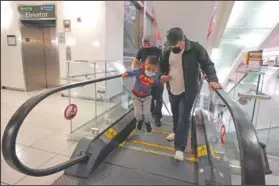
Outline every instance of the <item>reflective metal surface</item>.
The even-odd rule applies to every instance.
[[[45,21],[41,21],[40,24],[37,22],[30,21],[28,22],[22,22],[21,32],[22,42],[22,53],[23,65],[26,87],[26,91],[30,91],[58,86],[60,82],[59,75],[60,72],[59,67],[59,57],[56,40],[56,30],[54,22]]]

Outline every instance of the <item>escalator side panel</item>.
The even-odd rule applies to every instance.
[[[184,161],[180,162],[175,160],[171,157],[163,156],[156,155],[140,151],[124,148],[118,147],[108,156],[105,162],[115,165],[121,166],[132,169],[136,169],[153,174],[154,174],[186,182],[190,184],[196,184],[195,179],[195,173],[194,175],[195,169],[193,162]]]
[[[199,135],[199,140],[198,138],[199,143],[201,143],[206,144],[206,148],[211,148],[210,153],[207,153],[207,158],[200,159],[199,162],[200,169],[207,169],[208,174],[206,178],[199,179],[201,180],[199,181],[205,181],[205,184],[211,184],[209,185],[216,184],[226,184],[230,185],[231,183],[231,179],[229,163],[218,156],[219,157],[213,155],[215,150],[212,145],[210,145],[209,146],[209,141],[207,141],[207,139],[211,139],[208,135],[208,134],[217,135],[217,131],[213,131],[213,129],[208,127],[205,127],[205,125],[210,125],[210,122],[205,112],[201,111],[198,111],[195,116],[197,116],[196,120],[202,119],[202,125],[198,127],[200,132],[202,131],[204,133],[203,135]],[[212,129],[211,131],[207,131],[206,129]],[[213,144],[213,142],[210,142],[210,144]],[[198,183],[201,184],[200,182]]]
[[[197,176],[196,174],[198,186],[199,185],[207,185],[206,180],[211,180],[211,173],[212,175],[211,169],[208,158],[207,156],[203,156],[198,158],[198,162],[196,166],[197,172],[196,170]],[[193,130],[196,132],[196,136],[195,134],[196,139],[191,139],[196,141],[196,151],[197,156],[199,154],[206,154],[203,152],[198,152],[199,150],[197,147],[200,146],[205,145],[205,137],[202,120],[201,116],[199,111],[196,111],[192,117],[192,128],[196,128],[191,130]],[[203,150],[201,151],[205,151],[207,150]]]
[[[145,172],[114,165],[108,164],[103,162],[88,179],[80,178],[64,175],[57,179],[52,185],[189,185],[189,183],[181,181],[174,179],[168,178],[158,175],[152,174]]]
[[[72,158],[84,153],[90,154],[90,157],[88,161],[77,164],[65,170],[65,174],[78,177],[87,178],[100,164],[108,155],[115,148],[126,139],[126,138],[131,132],[135,126],[133,111],[128,112],[123,118],[116,122],[114,126],[106,131],[103,135],[98,138],[93,139],[89,137],[84,137],[78,144],[72,155]],[[113,135],[110,131],[114,131]]]

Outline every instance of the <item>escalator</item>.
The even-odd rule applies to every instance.
[[[15,147],[17,135],[24,120],[34,107],[49,96],[59,92],[115,79],[121,77],[118,75],[109,77],[70,84],[47,90],[27,100],[15,113],[10,120],[3,135],[2,146],[3,157],[9,166],[21,173],[32,176],[45,176],[64,171],[63,175],[53,182],[53,185],[136,185],[203,185],[240,184],[244,185],[256,184],[265,185],[264,158],[254,129],[248,117],[238,105],[222,90],[208,91],[206,82],[201,84],[201,92],[197,95],[190,119],[190,131],[187,147],[185,151],[185,160],[180,162],[174,160],[173,155],[174,151],[172,142],[165,141],[166,136],[172,132],[172,116],[166,116],[162,117],[162,128],[154,127],[152,134],[146,134],[145,130],[135,131],[135,120],[133,116],[133,109],[130,105],[125,112],[121,110],[114,122],[106,126],[103,131],[95,135],[86,135],[81,139],[69,160],[56,166],[45,169],[33,169],[24,165],[17,156]],[[239,155],[235,157],[229,157],[229,152],[239,150]],[[225,108],[229,111],[224,115],[218,114]],[[233,147],[226,145],[232,141],[237,141]],[[235,172],[233,162],[237,162],[239,166]],[[236,133],[233,139],[230,135],[232,131]]]

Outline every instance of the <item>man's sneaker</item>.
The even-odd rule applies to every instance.
[[[154,117],[153,115],[154,122],[157,127],[160,127],[161,125],[161,121],[159,117],[155,115]]]
[[[169,141],[173,141],[175,137],[175,135],[176,134],[172,133],[170,134],[165,138]]]
[[[152,128],[150,123],[146,123],[146,129],[147,133],[151,133],[152,132]]]
[[[136,126],[137,130],[141,130],[142,128],[143,121],[137,121],[137,122]]]
[[[181,151],[176,151],[175,154],[174,159],[181,161],[185,160],[184,159],[184,153]]]

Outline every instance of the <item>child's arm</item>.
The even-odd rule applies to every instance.
[[[136,76],[140,74],[140,69],[136,69],[134,70],[128,71],[122,74],[123,79],[125,77],[132,77]]]

